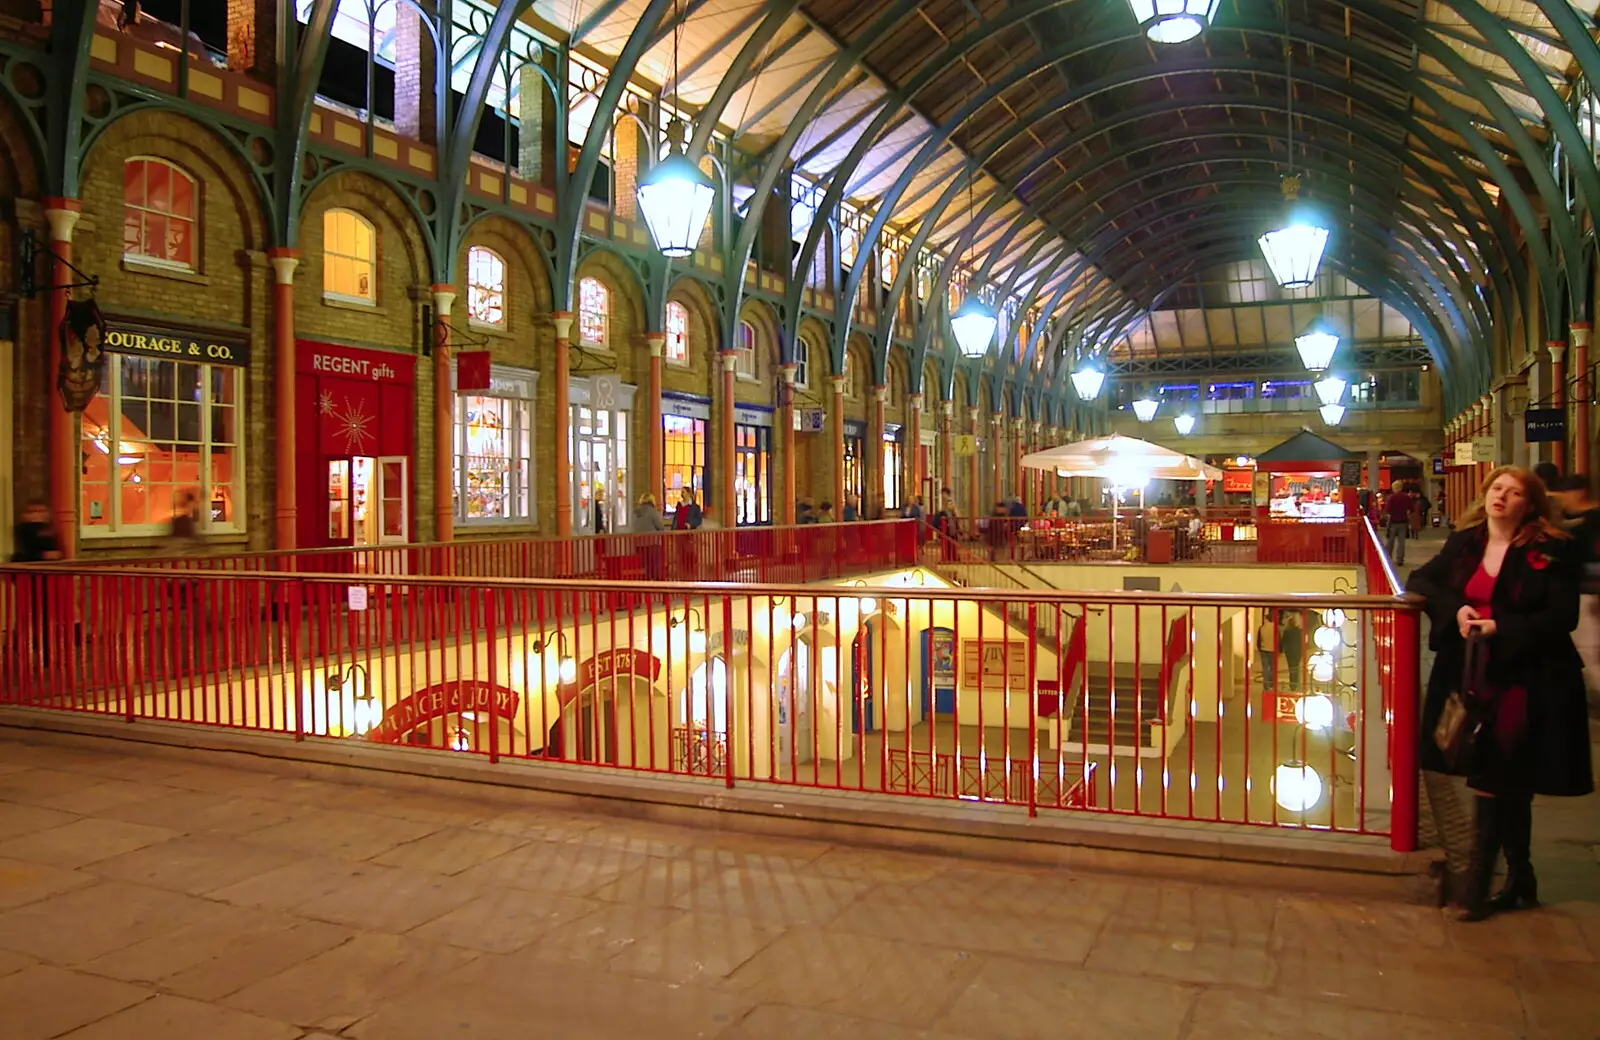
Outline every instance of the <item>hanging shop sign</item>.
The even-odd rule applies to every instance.
[[[1004,643],[991,641],[963,640],[961,660],[961,683],[964,688],[977,689],[981,683],[984,690],[1022,690],[1027,685],[1027,643]]]
[[[1566,413],[1564,408],[1540,408],[1525,411],[1525,442],[1532,443],[1558,442],[1564,441],[1566,434]]]
[[[1493,435],[1473,438],[1473,444],[1474,460],[1479,463],[1491,463],[1495,462],[1496,444],[1496,439]]]
[[[107,324],[93,297],[86,300],[68,300],[66,311],[58,333],[60,356],[57,385],[65,409],[69,412],[83,412],[94,398],[102,381],[105,367],[105,342],[107,338]]]
[[[519,694],[515,690],[477,680],[452,680],[428,687],[400,700],[385,710],[382,719],[367,735],[366,740],[383,743],[400,743],[407,734],[433,721],[462,712],[484,713],[507,720],[515,718],[519,704]]]
[[[1452,462],[1453,466],[1470,466],[1475,464],[1475,454],[1472,440],[1467,440],[1455,442]]]
[[[953,436],[953,455],[960,457],[968,457],[977,454],[977,439],[975,435],[967,434],[959,434]]]
[[[1433,476],[1441,476],[1445,474],[1445,465],[1443,457],[1439,456],[1433,456],[1431,462],[1431,471]]]
[[[815,433],[825,431],[827,424],[827,413],[825,409],[801,409],[795,411],[796,423],[795,428],[797,432]]]
[[[105,325],[104,347],[111,352],[193,362],[237,366],[248,366],[250,359],[249,341],[247,335],[185,331],[145,324],[108,320]]]

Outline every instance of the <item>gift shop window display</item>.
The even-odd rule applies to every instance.
[[[534,496],[533,441],[533,404],[538,384],[538,372],[494,366],[490,371],[489,388],[457,392],[455,449],[457,517],[466,524],[530,524],[538,521]]]
[[[903,485],[904,449],[903,428],[893,424],[887,424],[883,436],[882,452],[883,458],[882,480],[883,504],[885,510],[899,510],[904,504],[902,491]]]
[[[864,500],[865,486],[866,428],[864,423],[849,420],[845,421],[844,451],[844,489],[847,494],[854,494],[858,502]],[[842,505],[835,503],[835,516],[842,516]]]
[[[670,524],[675,520],[675,513],[685,491],[693,492],[696,502],[706,505],[705,486],[708,445],[707,441],[710,410],[710,399],[685,395],[664,394],[662,422],[664,459],[663,472],[664,487],[660,491],[663,514]]]
[[[616,533],[627,530],[631,521],[629,429],[636,387],[621,383],[615,374],[571,379],[571,417],[569,441],[572,475],[573,532],[579,535]]]
[[[1344,520],[1345,508],[1340,494],[1338,473],[1273,474],[1272,478],[1270,515],[1274,517],[1295,518],[1310,520]]]
[[[393,544],[410,541],[415,417],[414,355],[300,340],[297,345],[296,430],[296,467],[299,498],[299,536],[302,547]]]
[[[123,353],[110,354],[98,393],[81,415],[81,476],[80,531],[84,538],[166,535],[171,529],[174,515],[185,496],[195,496],[200,503],[199,528],[212,533],[243,532],[245,523],[240,476],[243,394],[241,366],[201,364]]]

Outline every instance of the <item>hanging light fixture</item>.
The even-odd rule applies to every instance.
[[[1340,338],[1325,321],[1320,318],[1312,322],[1306,330],[1295,338],[1295,345],[1303,364],[1307,370],[1316,373],[1324,372],[1329,366],[1340,342]]]
[[[1185,42],[1199,35],[1213,20],[1220,5],[1220,0],[1128,0],[1134,16],[1149,39],[1156,43],[1173,44]]]
[[[1290,761],[1279,764],[1275,772],[1274,793],[1276,802],[1284,811],[1302,813],[1313,808],[1320,802],[1323,792],[1323,779],[1315,768],[1297,761]]]
[[[1147,397],[1133,402],[1132,407],[1140,423],[1148,423],[1154,419],[1160,403]]]
[[[1328,404],[1320,407],[1319,412],[1324,423],[1330,426],[1338,426],[1342,422],[1346,409],[1342,404]]]
[[[1288,11],[1285,6],[1285,41],[1287,112],[1288,117],[1287,166],[1281,185],[1287,216],[1286,224],[1261,236],[1258,243],[1275,280],[1283,289],[1307,288],[1314,282],[1329,235],[1329,229],[1297,205],[1301,183],[1294,171],[1294,97],[1292,63],[1293,45],[1289,34]]]
[[[959,349],[963,357],[971,359],[981,358],[987,353],[997,327],[997,318],[993,310],[974,293],[970,291],[955,315],[951,319],[951,326]]]
[[[1105,373],[1089,364],[1086,364],[1071,374],[1071,380],[1079,398],[1085,401],[1093,401],[1099,396],[1105,380]]]
[[[1328,376],[1313,384],[1321,405],[1333,405],[1340,404],[1347,385],[1345,380],[1334,376]]]
[[[667,129],[669,151],[667,156],[653,165],[639,181],[636,191],[638,206],[657,249],[665,256],[675,258],[690,256],[699,242],[715,198],[715,189],[709,177],[683,152],[685,128],[680,120],[672,118]],[[673,44],[673,84],[678,84],[679,28],[683,20],[675,12]]]
[[[1180,436],[1187,436],[1191,434],[1196,422],[1195,417],[1191,414],[1187,413],[1174,417],[1173,421],[1175,429]]]

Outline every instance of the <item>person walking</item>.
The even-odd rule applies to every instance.
[[[681,491],[679,504],[674,514],[672,526],[674,530],[692,530],[699,529],[704,521],[704,514],[702,508],[697,504],[694,493],[690,488]]]
[[[1404,567],[1406,544],[1413,504],[1411,497],[1404,490],[1402,484],[1395,482],[1388,498],[1382,506],[1387,520],[1385,535],[1386,550],[1394,567]]]
[[[1272,610],[1264,611],[1263,618],[1256,632],[1256,647],[1261,670],[1263,692],[1276,692],[1276,669],[1278,653],[1278,638],[1276,618]]]
[[[1430,620],[1430,648],[1436,653],[1420,721],[1420,766],[1426,770],[1465,776],[1474,794],[1474,838],[1468,866],[1458,890],[1462,921],[1477,921],[1496,913],[1538,905],[1537,884],[1531,861],[1532,796],[1581,796],[1594,790],[1582,664],[1570,634],[1578,622],[1579,584],[1572,536],[1562,527],[1542,481],[1524,468],[1503,466],[1491,472],[1441,551],[1409,576],[1407,591],[1421,599]],[[1475,719],[1484,723],[1483,737],[1453,769],[1434,735],[1452,693],[1462,691],[1468,636],[1481,640],[1487,657],[1475,690]],[[1488,895],[1497,856],[1503,850],[1507,868],[1506,884],[1492,897]]]
[[[1279,634],[1279,646],[1284,660],[1290,692],[1298,692],[1301,688],[1301,666],[1303,660],[1305,631],[1298,612],[1290,612],[1283,617],[1281,630]]]

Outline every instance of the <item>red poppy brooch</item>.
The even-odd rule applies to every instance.
[[[1527,554],[1527,561],[1530,567],[1537,571],[1543,571],[1548,567],[1551,561],[1549,557],[1540,551],[1534,550]]]

